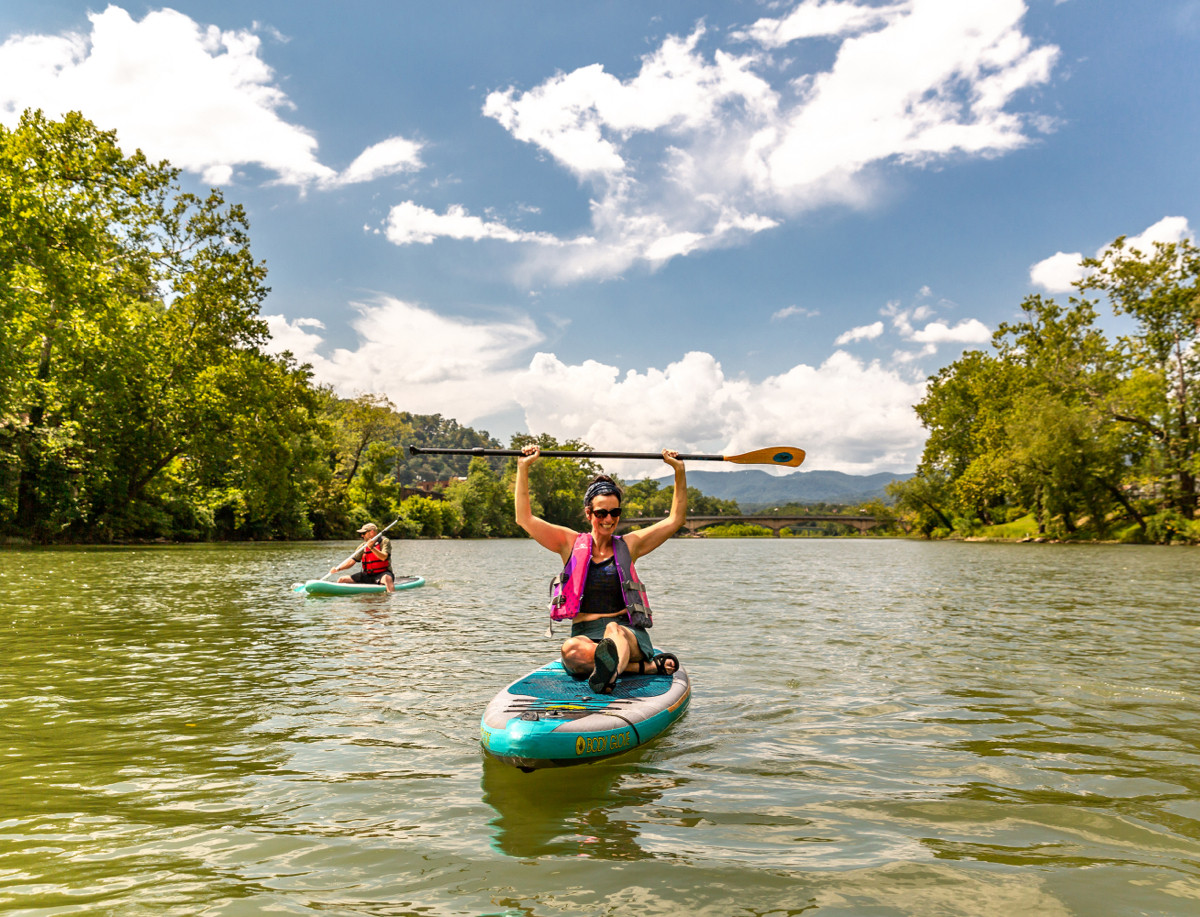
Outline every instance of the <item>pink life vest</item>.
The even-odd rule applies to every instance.
[[[585,532],[578,535],[573,545],[571,555],[562,571],[552,579],[550,590],[551,598],[549,606],[552,621],[572,619],[578,615],[593,547],[592,534]],[[613,536],[613,555],[629,621],[632,626],[648,628],[652,626],[652,617],[645,590],[634,568],[629,549],[621,536]]]

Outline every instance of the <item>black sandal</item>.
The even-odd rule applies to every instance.
[[[652,665],[654,669],[654,674],[660,675],[671,676],[679,669],[680,665],[678,658],[673,653],[659,653],[647,660],[639,660],[639,675],[643,675],[647,674],[646,668],[647,664]],[[675,668],[670,672],[666,671],[666,665],[668,660],[674,663]]]
[[[611,693],[618,677],[619,656],[616,644],[612,639],[604,638],[597,645],[594,658],[594,669],[588,680],[589,686],[594,693],[601,694],[607,694]]]

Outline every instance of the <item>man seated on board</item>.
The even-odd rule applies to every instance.
[[[394,591],[394,576],[391,566],[391,544],[390,539],[382,535],[376,538],[378,528],[374,522],[368,522],[357,530],[364,542],[351,556],[330,570],[331,574],[347,568],[358,562],[362,565],[362,570],[353,574],[339,577],[337,582],[375,585],[383,584],[389,593]]]

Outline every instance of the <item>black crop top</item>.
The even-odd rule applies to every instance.
[[[611,558],[599,562],[590,560],[584,590],[580,604],[580,614],[610,615],[625,610],[625,604],[615,560]]]

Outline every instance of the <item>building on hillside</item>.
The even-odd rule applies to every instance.
[[[466,477],[453,477],[444,480],[426,481],[419,481],[410,486],[401,486],[400,491],[401,500],[413,496],[423,496],[435,499],[444,499],[444,489],[452,483],[465,481]]]

